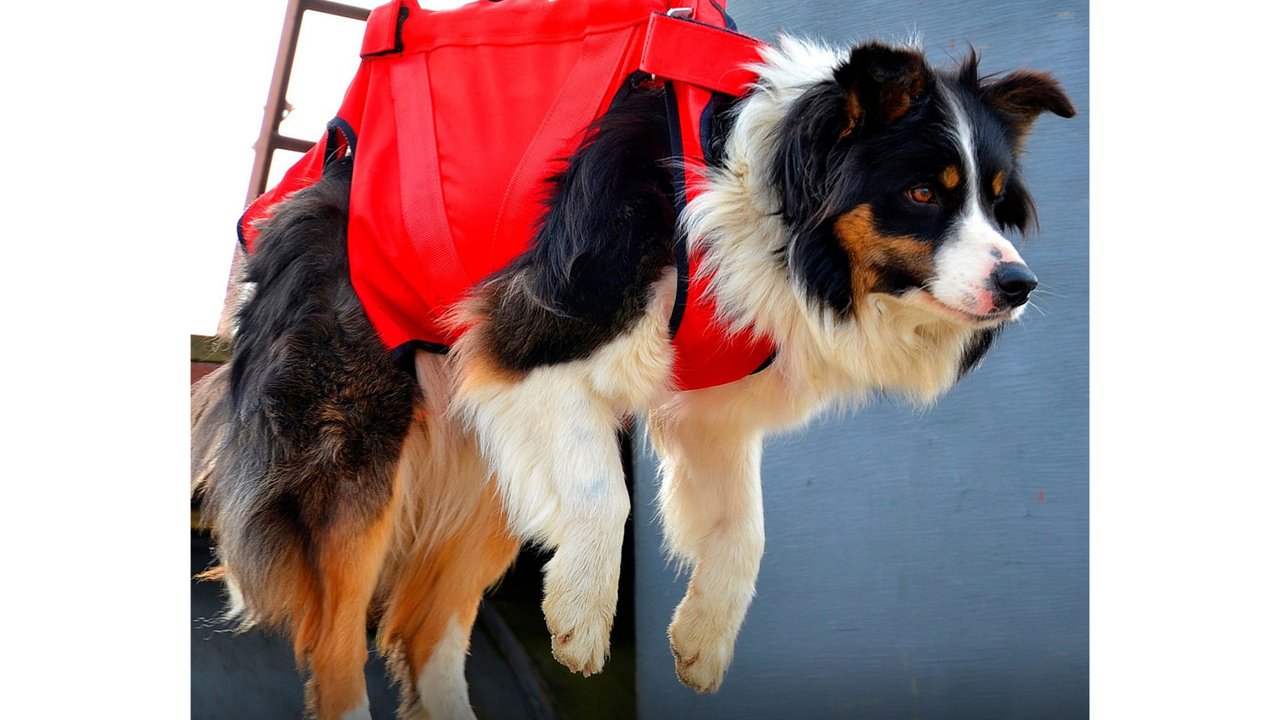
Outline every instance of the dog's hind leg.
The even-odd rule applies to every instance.
[[[311,676],[308,686],[308,702],[319,719],[366,720],[370,718],[364,672],[368,654],[367,613],[391,536],[395,507],[390,503],[384,512],[371,523],[350,525],[340,523],[329,529],[321,541],[316,557],[316,577],[320,602],[311,606],[300,616],[295,637],[295,651],[302,659]]]
[[[360,519],[343,518],[323,530],[312,551],[313,562],[307,560],[296,540],[272,543],[285,549],[269,561],[273,569],[270,587],[259,588],[253,599],[271,622],[273,616],[288,616],[299,666],[312,672],[307,691],[309,709],[321,718],[367,719],[368,715],[363,670],[366,655],[365,614],[387,544],[394,507],[389,503],[381,515],[371,522]],[[216,478],[218,451],[230,426],[228,387],[230,364],[221,366],[192,389],[192,496],[198,499],[207,491],[211,478]],[[241,598],[232,606],[243,604],[243,595],[234,572],[223,572],[233,598]],[[271,502],[267,502],[259,521],[269,518]],[[215,532],[228,529],[226,522],[216,522]]]
[[[473,720],[465,674],[465,662],[472,629],[483,594],[512,565],[520,543],[507,529],[491,485],[476,477],[484,497],[467,518],[458,518],[463,526],[456,534],[429,548],[422,548],[408,558],[397,579],[382,628],[383,645],[401,689],[400,717],[406,720]]]
[[[474,436],[463,431],[446,412],[448,392],[447,366],[441,357],[419,353],[416,364],[424,397],[405,443],[399,467],[403,501],[397,557],[391,562],[379,643],[401,688],[400,717],[406,720],[452,720],[472,718],[464,670],[470,635],[483,592],[500,578],[514,560],[520,543],[508,528],[487,467],[476,448]]]
[[[660,508],[668,550],[682,561],[693,565],[686,594],[677,608],[668,632],[678,678],[686,685],[700,692],[717,691],[733,655],[735,640],[753,596],[765,541],[760,470],[764,426],[783,422],[797,410],[783,397],[770,370],[732,384],[681,394],[651,414],[648,425],[651,441],[661,460]]]

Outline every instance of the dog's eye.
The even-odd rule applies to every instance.
[[[932,187],[926,184],[917,186],[910,189],[907,193],[909,198],[913,201],[920,204],[932,204],[937,202],[937,197]]]

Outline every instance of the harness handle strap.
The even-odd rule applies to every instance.
[[[360,54],[362,58],[398,53],[403,51],[403,44],[401,36],[401,29],[410,12],[421,10],[416,0],[397,0],[372,9],[367,19]]]
[[[761,61],[761,49],[766,45],[754,38],[726,29],[688,19],[656,13],[650,17],[640,62],[640,69],[662,79],[685,83],[737,97],[744,95],[758,75],[745,66]]]

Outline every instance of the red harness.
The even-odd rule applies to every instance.
[[[703,115],[714,92],[741,97],[756,77],[742,66],[758,60],[760,42],[731,30],[733,23],[714,0],[509,0],[472,3],[451,11],[422,11],[413,0],[398,0],[371,11],[361,51],[362,62],[327,136],[288,171],[279,184],[252,203],[240,221],[241,240],[251,252],[257,233],[254,224],[287,195],[320,179],[325,162],[345,149],[355,155],[348,234],[351,279],[368,317],[389,349],[411,345],[445,351],[464,330],[447,323],[445,313],[475,285],[527,250],[544,205],[545,179],[557,172],[583,139],[585,129],[606,110],[613,93],[637,69],[665,81],[678,109],[672,149],[687,162],[676,183],[678,212],[697,187],[692,176],[704,158]],[[705,278],[698,278],[699,254],[689,257],[682,237],[677,246],[678,296],[671,322],[677,389],[698,389],[738,380],[763,366],[772,356],[773,346],[746,333],[730,334],[717,321]]]

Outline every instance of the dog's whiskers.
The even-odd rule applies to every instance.
[[[1066,295],[1058,291],[1055,287],[1042,282],[1039,282],[1036,286],[1034,291],[1038,297],[1065,297]]]

